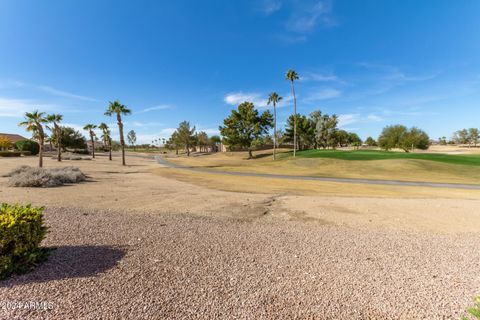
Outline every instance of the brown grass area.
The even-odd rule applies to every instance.
[[[459,183],[476,184],[480,183],[480,168],[471,166],[451,164],[423,160],[407,159],[374,160],[366,161],[353,161],[336,159],[316,158],[296,158],[288,157],[284,150],[279,156],[279,160],[273,161],[269,151],[260,151],[255,154],[257,158],[248,160],[245,152],[237,152],[219,153],[192,157],[178,156],[180,157],[170,156],[168,160],[181,165],[207,168],[213,170],[275,174],[308,176],[375,179],[384,180],[417,181],[448,183]]]

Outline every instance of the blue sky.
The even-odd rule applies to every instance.
[[[36,109],[63,114],[65,124],[80,128],[86,123],[106,122],[114,126],[114,120],[102,116],[109,100],[119,99],[134,111],[126,120],[126,130],[135,130],[141,143],[168,136],[181,120],[188,120],[199,129],[213,135],[233,107],[244,100],[253,101],[260,110],[265,110],[267,94],[275,90],[285,98],[278,111],[281,126],[293,109],[289,83],[283,79],[287,69],[294,68],[302,76],[296,85],[299,112],[305,114],[318,109],[325,113],[340,115],[342,128],[356,132],[362,137],[377,136],[385,125],[400,123],[423,128],[434,138],[449,136],[457,129],[480,126],[480,0],[453,0],[348,0],[316,1],[284,0],[231,1],[223,0],[190,1],[50,0],[46,1],[2,0],[0,6],[0,131],[26,134],[17,124],[25,111]]]

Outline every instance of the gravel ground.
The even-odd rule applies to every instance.
[[[48,209],[45,214],[51,232],[43,244],[57,248],[48,260],[31,273],[0,282],[0,319],[196,319],[214,318],[269,319],[305,318],[326,319],[458,319],[480,289],[480,255],[478,234],[449,235],[409,233],[391,230],[359,229],[309,223],[279,221],[269,217],[247,220],[227,218],[209,218],[185,215],[87,211],[76,209]],[[51,302],[52,310],[5,310],[5,304],[26,301]]]

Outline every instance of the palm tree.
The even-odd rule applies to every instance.
[[[107,110],[104,115],[111,116],[114,114],[116,114],[120,137],[120,142],[122,150],[122,165],[126,166],[125,157],[125,142],[124,138],[123,125],[121,115],[126,115],[131,114],[131,110],[129,110],[126,106],[122,104],[117,100],[113,102],[110,102]]]
[[[297,142],[297,133],[296,135],[297,127],[296,104],[296,99],[294,85],[294,81],[299,79],[299,78],[298,74],[293,70],[291,69],[287,71],[286,76],[286,80],[287,80],[291,81],[292,89],[292,93],[294,101],[294,145],[293,154],[294,158],[296,156]]]
[[[97,128],[97,126],[93,124],[86,124],[83,129],[85,130],[89,133],[92,145],[92,158],[95,158],[95,141],[94,139],[96,135],[94,131],[93,130]]]
[[[27,131],[32,132],[34,138],[38,139],[40,145],[39,152],[39,167],[43,167],[43,148],[46,135],[45,134],[42,124],[49,122],[45,117],[45,113],[37,111],[30,112],[25,112],[25,121],[19,123],[19,126],[25,126]]]
[[[273,152],[273,160],[277,159],[276,158],[276,154],[277,136],[276,117],[276,106],[282,99],[283,98],[276,93],[277,92],[272,92],[269,96],[267,104],[269,104],[267,105],[273,104],[274,112],[274,125]]]
[[[50,114],[52,115],[47,115],[47,121],[53,124],[53,128],[50,130],[54,133],[57,150],[57,161],[61,162],[61,145],[62,133],[62,129],[59,125],[59,123],[63,120],[63,116],[59,114]]]
[[[111,134],[108,125],[104,123],[101,123],[98,127],[102,132],[103,133],[101,137],[105,145],[108,146],[109,150],[109,159],[111,162],[112,158],[112,145]]]

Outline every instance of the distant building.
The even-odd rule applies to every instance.
[[[95,141],[95,150],[102,149],[105,147],[103,142],[99,141]],[[92,152],[92,144],[91,140],[88,140],[87,143],[87,148],[89,152]]]
[[[12,143],[13,144],[14,144],[19,141],[24,140],[30,140],[22,136],[17,134],[1,133],[0,132],[0,136],[4,136],[8,138]]]

